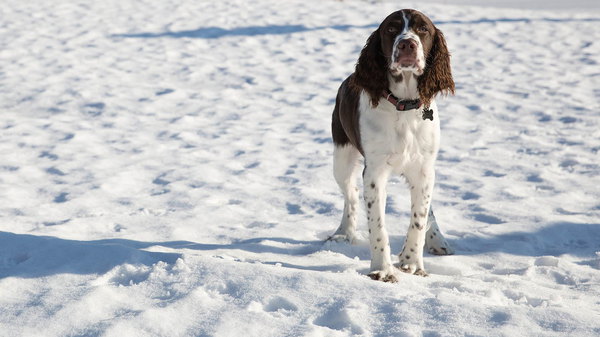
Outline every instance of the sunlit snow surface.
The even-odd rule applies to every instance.
[[[343,200],[332,177],[330,119],[337,87],[352,70],[365,40],[386,15],[399,8],[396,2],[342,1],[35,1],[4,2],[0,10],[0,336],[598,336],[600,332],[600,21],[599,6],[581,0],[566,12],[562,4],[540,9],[518,9],[471,6],[475,0],[458,5],[408,2],[402,5],[424,11],[445,34],[451,52],[457,95],[438,99],[443,132],[434,201],[438,222],[457,252],[455,256],[425,256],[429,278],[402,275],[396,285],[368,279],[369,253],[366,244],[323,243],[339,224]],[[400,251],[408,222],[409,199],[403,180],[393,178],[388,188],[388,227],[394,254]],[[361,218],[360,230],[364,237],[365,221]]]

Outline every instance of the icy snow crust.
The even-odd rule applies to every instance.
[[[12,1],[2,4],[0,27],[0,154],[0,336],[598,336],[600,332],[600,166],[598,159],[600,132],[600,14],[596,9],[567,12],[406,3],[427,13],[445,33],[451,52],[458,94],[438,101],[442,123],[442,141],[434,203],[438,222],[457,251],[456,256],[425,256],[429,278],[405,275],[394,285],[368,279],[369,255],[366,242],[353,246],[323,241],[338,226],[343,201],[331,174],[330,117],[338,84],[351,72],[365,40],[383,18],[400,7],[394,3],[319,1],[105,1]],[[402,180],[393,179],[389,186],[388,213],[393,253],[400,251],[409,219],[409,196]]]

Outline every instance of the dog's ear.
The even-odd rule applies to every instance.
[[[434,96],[441,91],[444,95],[450,93],[454,94],[455,90],[455,85],[452,77],[450,63],[450,55],[443,34],[439,29],[435,28],[435,34],[433,44],[426,60],[426,66],[423,75],[419,76],[418,81],[418,88],[420,97],[425,105],[429,105]]]
[[[378,29],[371,34],[362,50],[355,69],[355,73],[353,77],[353,85],[363,89],[369,94],[373,107],[377,106],[380,99],[389,85],[387,74],[387,62],[382,50],[382,46],[380,34],[380,30]]]

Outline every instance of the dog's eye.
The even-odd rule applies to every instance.
[[[392,27],[388,27],[387,30],[388,33],[394,33],[398,32],[398,29],[396,27],[390,26]]]
[[[425,26],[421,26],[417,28],[417,31],[420,33],[428,33],[429,31],[427,27]]]

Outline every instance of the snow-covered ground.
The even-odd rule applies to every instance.
[[[330,119],[337,87],[352,70],[364,41],[386,15],[400,8],[397,2],[331,1],[190,1],[162,0],[48,1],[6,1],[0,9],[0,336],[598,336],[600,332],[600,31],[600,6],[594,1],[571,1],[569,11],[557,0],[540,9],[519,1],[519,9],[502,8],[518,2],[457,1],[401,3],[424,12],[444,31],[452,54],[457,95],[438,100],[442,122],[442,140],[434,202],[438,221],[457,252],[455,256],[425,256],[429,278],[404,275],[396,285],[369,280],[369,247],[323,242],[341,220],[342,198],[332,177]],[[408,222],[408,194],[403,182],[394,178],[389,187],[388,221],[393,253],[400,251]]]

